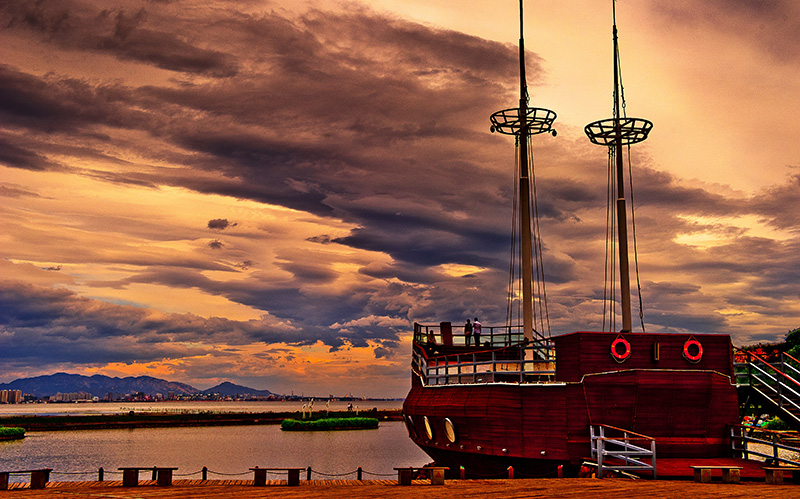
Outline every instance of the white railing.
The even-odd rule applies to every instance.
[[[785,416],[800,424],[800,418],[795,414],[800,413],[800,383],[797,379],[798,370],[784,359],[776,367],[758,356],[750,352],[743,352],[745,362],[739,362],[735,364],[736,380],[737,385],[749,385],[751,389],[759,393],[765,398],[772,401],[777,407],[782,409],[786,412]],[[784,353],[781,357],[787,357],[794,362],[794,358]]]
[[[657,478],[656,469],[656,443],[655,438],[607,425],[590,425],[591,449],[591,458],[596,460],[598,469],[597,478],[603,478],[603,470],[634,471],[652,472],[653,479]],[[650,463],[646,463],[642,459],[650,457]],[[608,463],[607,458],[611,458],[615,461]],[[631,442],[639,442],[638,446]]]
[[[421,378],[423,385],[436,385],[505,382],[551,382],[555,375],[555,347],[550,339],[538,339],[532,342],[524,342],[521,327],[484,327],[481,336],[480,346],[467,345],[464,334],[454,333],[449,323],[444,323],[440,326],[427,326],[415,323],[412,369]]]
[[[421,379],[423,385],[469,384],[499,382],[552,382],[555,376],[555,351],[550,343],[538,343],[540,344],[520,345],[492,350],[485,350],[428,357],[418,345],[413,349],[412,369]]]

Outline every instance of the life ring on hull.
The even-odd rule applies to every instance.
[[[621,363],[625,361],[630,357],[631,353],[631,346],[629,342],[624,337],[620,335],[611,343],[611,354],[615,361]],[[622,345],[622,351],[618,348]]]
[[[684,343],[683,352],[683,356],[690,362],[695,363],[699,362],[702,358],[703,354],[703,348],[701,344],[697,339],[692,336]],[[692,354],[692,350],[696,350],[696,353]]]

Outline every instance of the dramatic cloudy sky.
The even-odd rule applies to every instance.
[[[278,392],[403,396],[407,390],[411,323],[482,317],[484,323],[503,323],[513,176],[513,140],[488,132],[491,112],[516,105],[516,0],[382,0],[361,1],[4,0],[0,10],[0,381],[60,371],[111,376],[149,374],[206,388],[226,379]],[[618,4],[627,113],[654,121],[650,140],[633,148],[638,246],[647,330],[730,333],[736,344],[779,339],[800,324],[800,136],[800,3],[793,0],[685,0],[668,2],[621,0]],[[558,135],[534,138],[552,334],[602,328],[606,150],[588,143],[582,126],[611,115],[610,2],[594,0],[528,1],[526,23],[532,104],[556,110]]]

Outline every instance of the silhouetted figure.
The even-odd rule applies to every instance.
[[[473,326],[469,319],[467,319],[464,328],[465,342],[466,346],[470,346],[472,336],[473,332]]]
[[[475,317],[472,325],[473,331],[473,335],[475,342],[476,345],[479,346],[481,345],[480,340],[480,338],[482,330],[482,325],[479,321],[477,317]]]

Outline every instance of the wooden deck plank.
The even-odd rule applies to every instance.
[[[486,497],[561,497],[579,499],[590,497],[618,498],[643,497],[667,498],[672,497],[691,497],[695,499],[757,497],[767,499],[800,496],[800,484],[768,485],[763,482],[743,482],[739,484],[725,484],[719,483],[703,484],[686,481],[663,480],[591,479],[519,479],[514,480],[449,480],[442,486],[430,486],[427,481],[416,481],[410,486],[398,486],[394,480],[336,480],[342,484],[327,482],[320,484],[302,481],[299,487],[278,486],[254,487],[251,481],[237,480],[208,480],[199,485],[175,483],[172,487],[143,486],[128,488],[111,486],[111,482],[96,482],[90,485],[79,482],[49,483],[46,490],[30,490],[26,484],[13,484],[13,490],[0,491],[0,498],[42,499],[52,497],[56,490],[59,498],[68,499],[84,498],[88,496],[101,497],[154,499],[168,497],[179,497],[191,499],[219,498],[224,499],[252,498],[301,499],[321,498],[330,499],[398,499],[420,494],[431,499],[451,499],[454,495],[462,499],[476,499]]]

